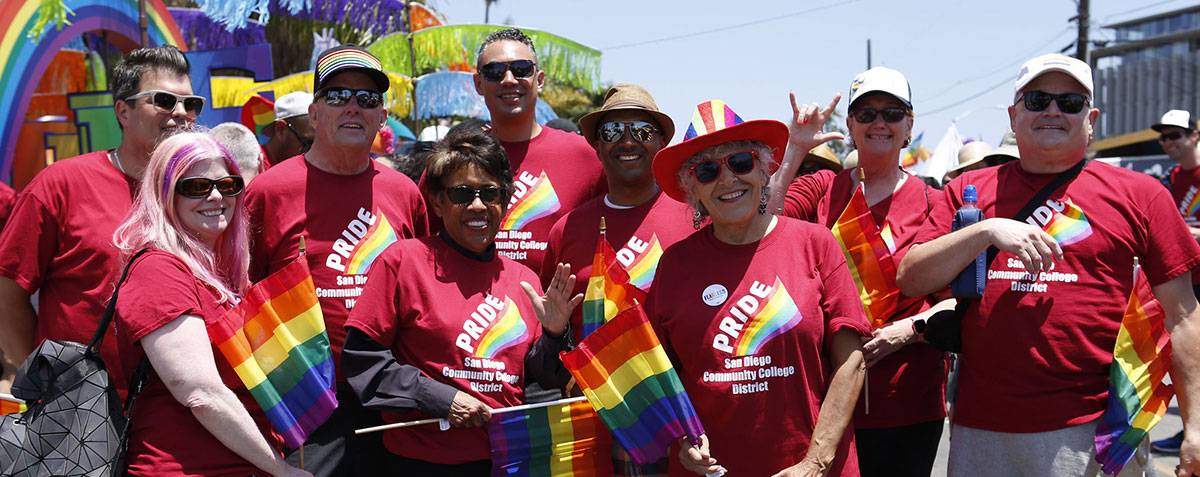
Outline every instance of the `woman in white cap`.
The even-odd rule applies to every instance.
[[[868,368],[865,387],[854,418],[860,470],[864,476],[887,475],[929,476],[935,458],[945,418],[946,355],[923,341],[922,334],[927,317],[940,310],[952,307],[952,300],[940,303],[934,297],[903,297],[895,283],[896,268],[929,213],[931,192],[924,182],[900,169],[900,153],[910,142],[913,123],[911,89],[901,72],[878,66],[857,75],[852,83],[846,125],[858,153],[858,165],[836,174],[828,171],[799,177],[788,188],[783,205],[784,215],[814,222],[832,229],[849,259],[859,293],[873,330],[871,339],[862,348]],[[782,172],[795,171],[795,158],[786,157]]]
[[[720,100],[699,104],[682,143],[659,150],[653,162],[654,179],[666,194],[691,206],[697,223],[712,222],[664,251],[647,302],[650,318],[687,391],[707,432],[699,446],[682,445],[678,466],[672,465],[671,475],[714,472],[723,467],[735,475],[858,475],[852,435],[846,432],[862,384],[863,360],[860,345],[869,329],[842,252],[827,229],[767,212],[768,181],[788,145],[788,126],[773,120],[744,121]],[[814,144],[801,144],[798,149],[802,157]]]

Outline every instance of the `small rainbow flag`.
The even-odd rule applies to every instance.
[[[555,405],[495,415],[487,426],[491,449],[493,477],[574,476],[603,476],[612,475],[610,451],[611,439],[596,413],[587,402],[580,401],[568,404]]]
[[[1044,227],[1045,232],[1052,236],[1062,246],[1070,245],[1081,241],[1092,234],[1092,228],[1088,219],[1081,209],[1069,200],[1065,200],[1062,204],[1065,208],[1060,212],[1056,213],[1050,221]]]
[[[324,422],[338,405],[333,389],[334,369],[331,351],[322,313],[305,257],[301,255],[291,263],[249,289],[241,303],[221,320],[208,324],[208,334],[263,410],[288,448],[296,448],[303,444],[310,432]]]
[[[902,298],[895,281],[897,271],[895,262],[889,247],[882,237],[880,231],[868,205],[867,205],[861,184],[855,191],[845,209],[832,227],[832,232],[842,248],[868,318],[874,329],[887,323],[897,309]]]
[[[24,413],[27,409],[26,405],[23,401],[8,394],[0,393],[0,416],[17,413]]]
[[[601,232],[594,257],[582,307],[582,324],[581,337],[586,337],[622,311],[633,306],[636,300],[645,301],[645,293],[630,284],[630,277],[617,260],[616,255],[607,240],[602,224]]]
[[[376,258],[389,246],[398,240],[397,234],[385,215],[376,213],[377,220],[368,230],[366,234],[356,246],[346,267],[346,274],[351,275],[367,274]]]
[[[475,350],[474,356],[482,358],[494,358],[500,351],[524,342],[529,335],[527,326],[516,304],[509,298],[505,296],[504,307],[498,314],[499,318],[494,321],[486,332],[481,337]]]
[[[274,122],[275,116],[273,102],[261,96],[252,95],[243,106],[240,115],[240,122],[249,129],[255,133],[260,145],[265,145],[269,138],[265,136],[263,129]]]
[[[802,318],[797,306],[784,286],[781,280],[777,278],[774,287],[774,291],[763,307],[754,317],[747,321],[735,349],[737,356],[748,356],[757,355],[762,346],[773,338],[785,333],[799,324]]]
[[[1110,368],[1110,379],[1108,405],[1097,427],[1095,439],[1096,457],[1104,472],[1110,475],[1117,475],[1133,455],[1139,444],[1164,415],[1174,394],[1173,386],[1162,382],[1170,368],[1171,354],[1170,336],[1164,328],[1165,314],[1154,296],[1146,278],[1135,264],[1135,281],[1115,342],[1113,362]]]
[[[524,226],[537,219],[548,216],[558,211],[561,206],[557,195],[546,173],[542,172],[539,178],[520,200],[512,206],[499,227],[503,230],[521,230]]]
[[[633,263],[629,269],[629,283],[644,291],[648,291],[654,279],[658,263],[663,253],[663,249],[658,239],[656,234],[653,234],[648,247],[640,259]]]
[[[600,417],[612,432],[614,437],[638,464],[645,465],[662,459],[675,439],[686,436],[695,443],[704,432],[702,424],[680,380],[650,325],[640,304],[635,304],[582,340],[575,350],[561,353],[560,358]]]

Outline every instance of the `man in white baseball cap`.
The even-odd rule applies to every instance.
[[[1124,410],[1128,404],[1109,392],[1115,344],[1132,289],[1161,303],[1172,345],[1171,375],[1186,420],[1179,475],[1200,474],[1200,312],[1191,284],[1191,269],[1200,264],[1200,245],[1193,239],[1167,191],[1148,175],[1085,159],[1099,110],[1091,106],[1093,77],[1086,62],[1053,53],[1029,60],[1020,70],[1009,115],[1021,158],[1003,165],[964,173],[946,188],[900,266],[897,281],[903,293],[912,297],[942,289],[981,254],[991,251],[983,298],[960,304],[962,351],[948,470],[950,476],[1048,475],[1077,477],[1142,475],[1149,469],[1148,444],[1144,438],[1131,449],[1105,444],[1118,438],[1111,432],[1129,424],[1126,416],[1106,415],[1106,409]],[[985,220],[952,232],[952,224],[966,185],[974,184]],[[1135,274],[1135,256],[1140,262],[1141,270]]]
[[[264,128],[263,132],[269,139],[265,146],[268,160],[272,165],[307,151],[313,142],[315,132],[308,118],[308,110],[313,101],[313,93],[298,91],[281,96],[275,103],[275,119],[273,123]]]

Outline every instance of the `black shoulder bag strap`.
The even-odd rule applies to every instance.
[[[100,347],[111,323],[114,318],[116,305],[120,289],[125,281],[132,264],[150,249],[142,249],[131,256],[125,266],[102,316],[97,329],[88,346],[88,353],[100,358]],[[127,416],[146,381],[151,367],[147,357],[143,356],[129,383],[127,396],[123,408]]]
[[[1037,192],[1012,218],[1019,222],[1023,222],[1027,220],[1038,207],[1042,206],[1051,195],[1062,186],[1077,177],[1081,172],[1089,161],[1085,157],[1069,169],[1059,174],[1049,183]],[[989,267],[1000,251],[992,245],[988,249],[987,267]]]

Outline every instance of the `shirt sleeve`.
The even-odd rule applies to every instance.
[[[126,281],[120,288],[117,304],[118,325],[124,327],[131,340],[135,342],[183,315],[202,315],[202,307],[198,291],[198,281],[180,260],[165,252],[152,251],[138,258],[130,268]]]
[[[820,257],[817,267],[823,286],[820,302],[826,318],[825,336],[830,337],[841,329],[851,329],[864,336],[870,335],[870,328],[867,322],[864,309],[858,294],[857,288],[849,271],[844,254],[831,233],[822,229],[813,234],[812,240],[816,247],[816,255]]]
[[[818,218],[818,210],[820,202],[827,195],[835,175],[832,171],[823,170],[816,173],[796,177],[785,192],[784,201],[784,215],[810,222],[816,222]]]
[[[59,237],[59,225],[53,213],[40,199],[35,193],[27,192],[20,195],[6,226],[0,234],[0,274],[11,279],[28,292],[32,293],[39,289],[52,260],[57,252]]]
[[[1192,236],[1178,211],[1175,207],[1168,191],[1164,189],[1154,190],[1149,202],[1142,210],[1142,221],[1146,230],[1144,260],[1148,280],[1152,286],[1157,286],[1190,271],[1200,263],[1200,246]]]

